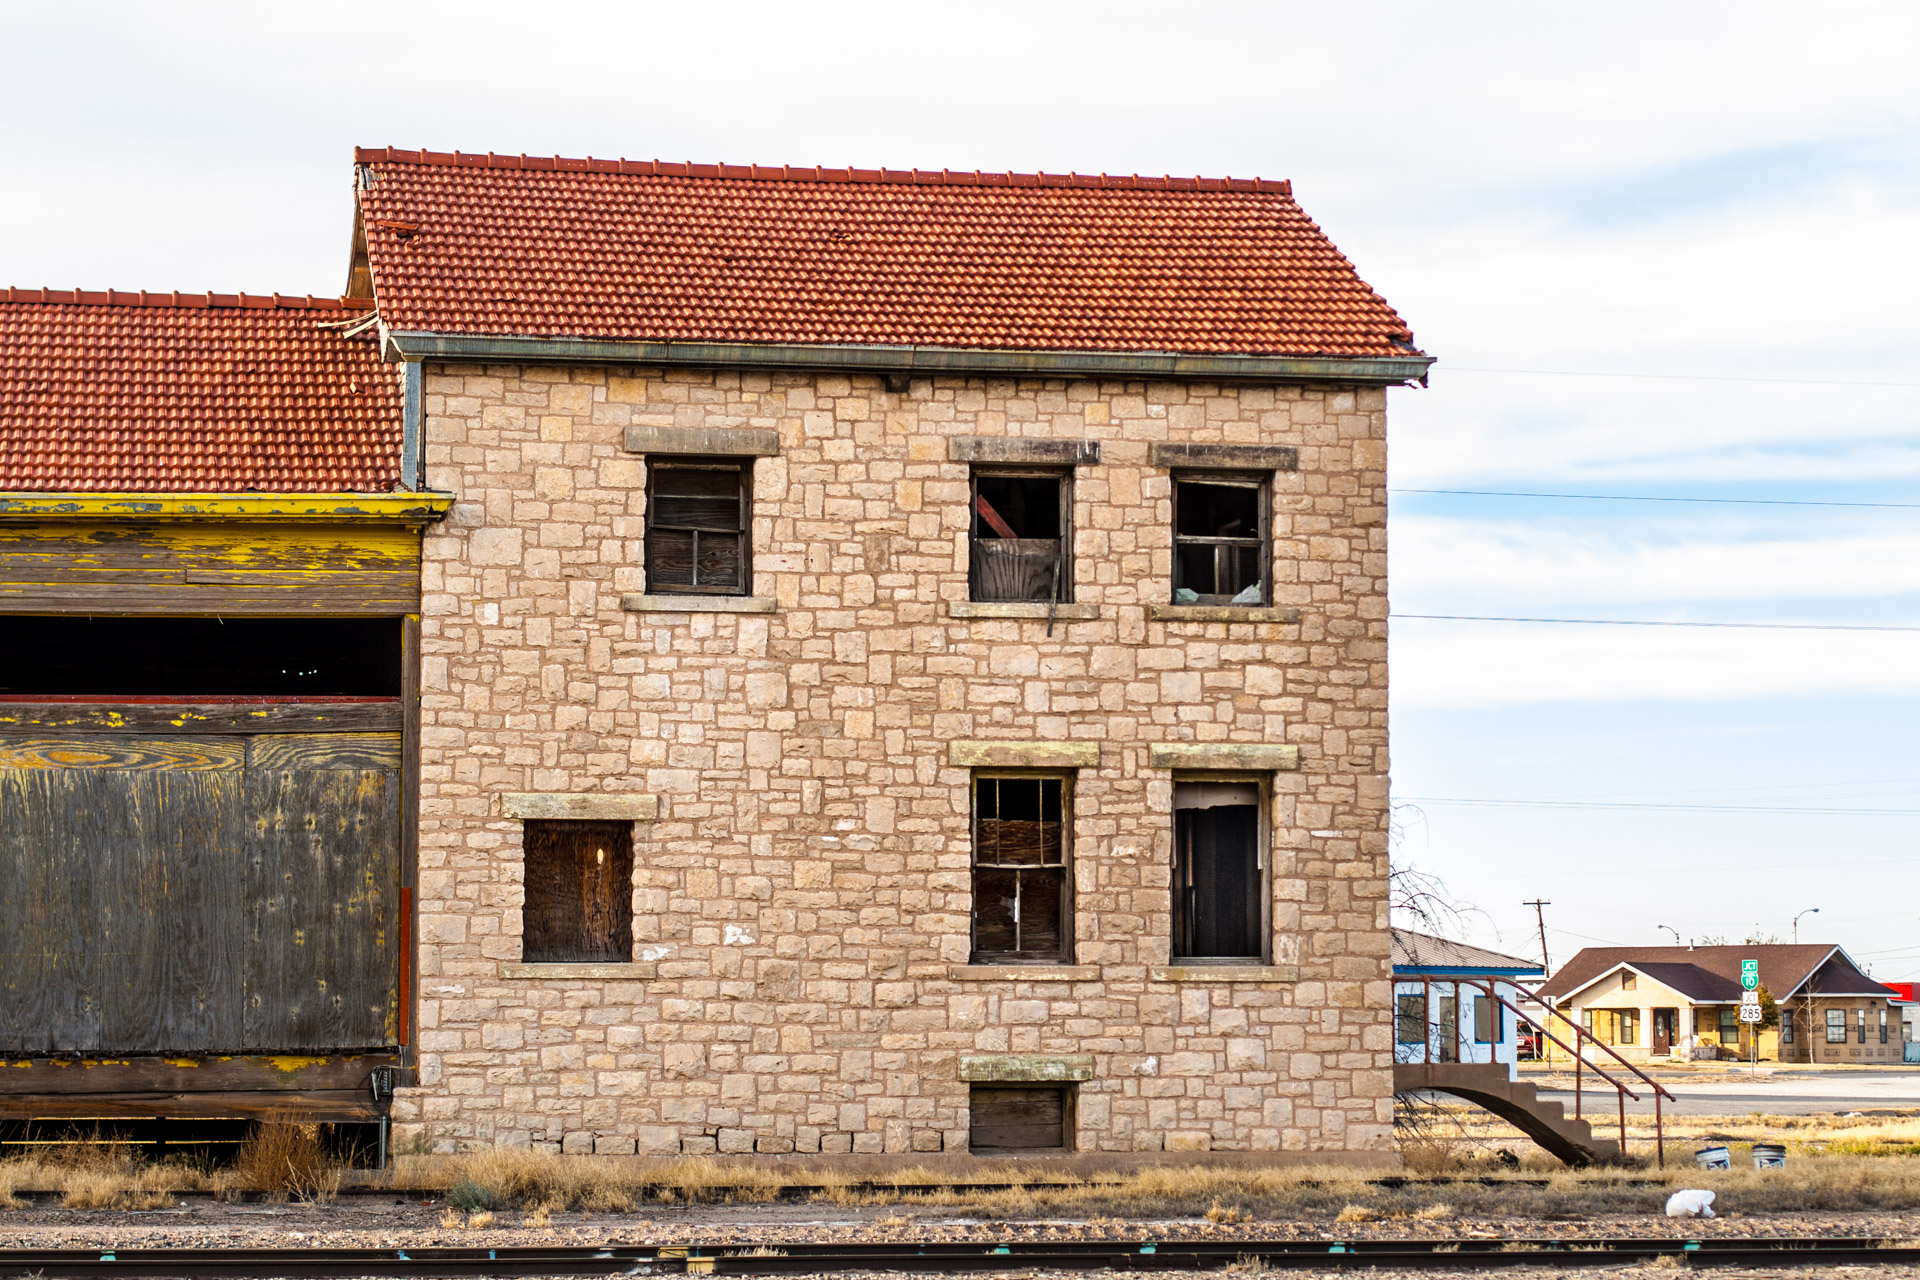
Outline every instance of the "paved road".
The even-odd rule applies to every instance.
[[[1826,1114],[1855,1111],[1920,1109],[1920,1071],[1800,1072],[1764,1068],[1752,1079],[1743,1072],[1681,1073],[1660,1071],[1654,1075],[1679,1101],[1664,1104],[1667,1114],[1700,1115],[1745,1115],[1756,1111],[1779,1115]],[[1561,1100],[1571,1114],[1573,1101],[1572,1076],[1564,1072],[1544,1077],[1526,1073],[1521,1078],[1535,1082],[1542,1097]],[[1587,1091],[1587,1109],[1612,1115],[1617,1105],[1610,1087],[1602,1095]],[[1643,1101],[1626,1103],[1630,1114],[1652,1114],[1652,1101],[1643,1093]]]

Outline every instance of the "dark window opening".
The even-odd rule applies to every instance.
[[[625,963],[632,960],[632,900],[633,850],[631,821],[528,820],[523,824],[525,869],[522,958],[526,963],[565,962]]]
[[[1270,598],[1264,569],[1269,558],[1266,513],[1266,484],[1264,480],[1188,479],[1174,477],[1174,531],[1173,598],[1175,604],[1264,605]]]
[[[649,593],[747,594],[751,583],[750,550],[751,468],[738,462],[691,463],[649,460],[644,556]]]
[[[0,697],[159,697],[189,700],[195,697],[399,697],[401,690],[401,622],[385,618],[154,618],[0,615]]]
[[[1262,940],[1263,869],[1259,846],[1259,788],[1251,783],[1180,783],[1175,786],[1175,841],[1173,891],[1173,957],[1261,963],[1265,949]]]
[[[974,781],[973,892],[973,958],[975,963],[1060,962],[1070,959],[1071,927],[1068,897],[1067,852],[1070,824],[1068,782],[1063,778],[982,775]]]
[[[1494,999],[1485,995],[1479,995],[1474,998],[1474,1041],[1478,1044],[1499,1044],[1504,1038],[1504,1008]]]
[[[1066,1086],[1003,1086],[973,1085],[970,1091],[969,1149],[974,1154],[1071,1150],[1072,1144],[1073,1090]]]
[[[1423,1045],[1427,1042],[1426,1007],[1425,997],[1420,994],[1399,994],[1396,1001],[1396,1042],[1401,1045]]]
[[[1069,524],[1069,477],[1061,473],[1020,473],[977,471],[973,476],[970,552],[970,599],[979,602],[1068,602],[1071,598],[1071,578],[1068,570]]]

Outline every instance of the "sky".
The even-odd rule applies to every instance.
[[[332,294],[345,283],[353,145],[703,161],[1280,177],[1438,358],[1429,387],[1390,393],[1393,777],[1399,860],[1439,878],[1463,912],[1448,927],[1465,939],[1537,957],[1536,898],[1555,964],[1582,946],[1778,936],[1838,942],[1884,979],[1920,976],[1920,895],[1912,894],[1920,820],[1920,216],[1920,7],[1907,3],[1414,4],[741,3],[123,4],[0,2],[0,135],[11,158],[0,214],[0,284]],[[1795,624],[1768,628],[1477,621],[1488,618]]]

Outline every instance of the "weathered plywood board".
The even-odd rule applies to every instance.
[[[141,703],[0,702],[0,735],[144,734],[371,733],[394,733],[402,730],[405,712],[399,698],[364,702],[208,703]]]
[[[418,611],[420,596],[420,531],[404,527],[201,523],[97,526],[49,523],[0,525],[0,611],[44,613],[107,612],[126,614],[400,614]]]
[[[318,733],[314,734],[264,734],[247,739],[246,761],[248,769],[280,771],[311,770],[397,770],[401,763],[401,743],[398,733]]]

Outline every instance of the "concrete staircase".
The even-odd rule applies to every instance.
[[[1615,1140],[1595,1137],[1587,1120],[1567,1117],[1562,1103],[1538,1099],[1535,1085],[1510,1079],[1507,1065],[1479,1063],[1396,1064],[1394,1072],[1395,1093],[1434,1092],[1450,1094],[1480,1106],[1514,1125],[1543,1148],[1573,1166],[1615,1162],[1619,1157],[1619,1144]]]

